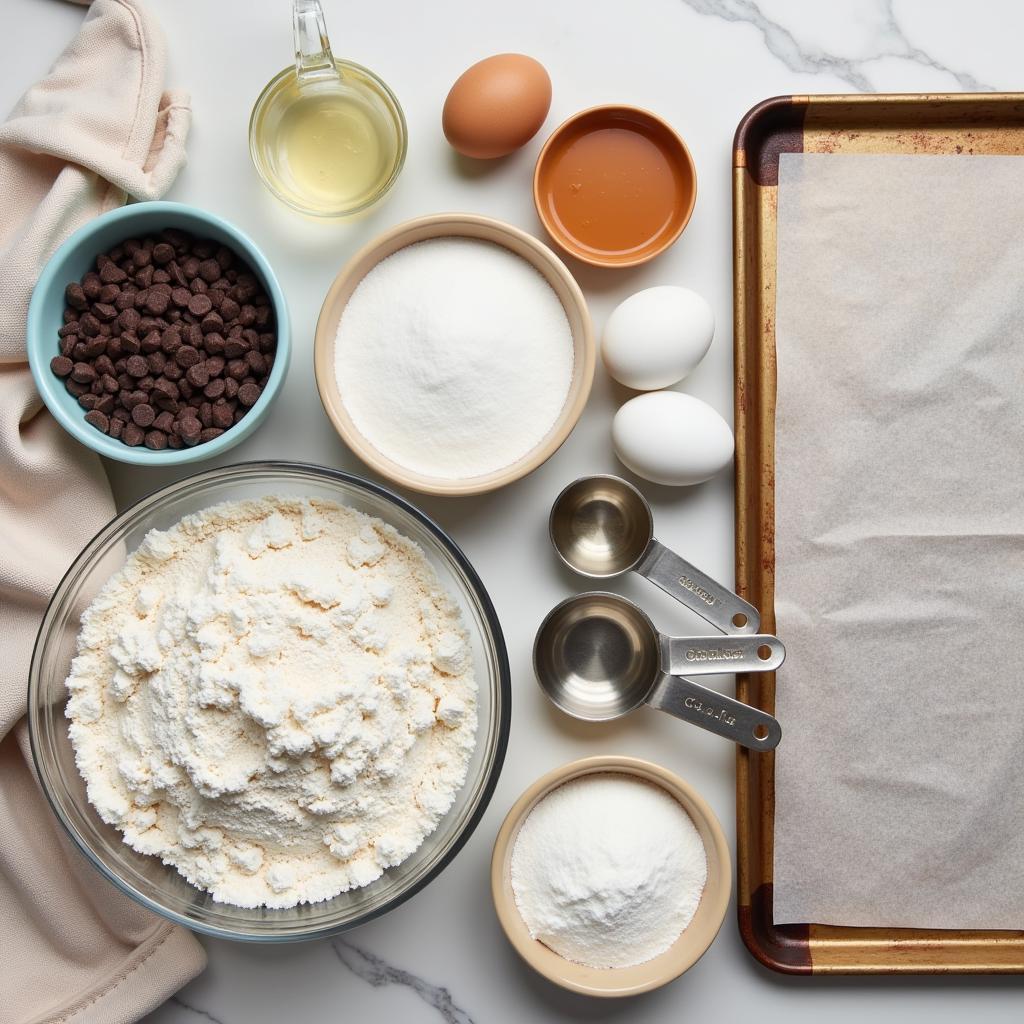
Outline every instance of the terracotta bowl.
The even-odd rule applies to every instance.
[[[564,264],[547,246],[520,229],[497,220],[473,214],[440,214],[407,221],[385,232],[357,253],[342,269],[329,289],[323,304],[315,332],[314,357],[316,384],[326,413],[344,442],[365,464],[390,481],[424,493],[449,496],[480,494],[500,488],[530,473],[548,459],[569,436],[587,401],[593,380],[596,352],[592,326],[583,293]],[[490,474],[458,479],[441,478],[418,473],[395,462],[376,449],[357,428],[345,406],[344,396],[335,376],[335,341],[339,322],[347,302],[366,274],[380,261],[406,246],[426,239],[453,236],[482,239],[503,246],[527,261],[540,272],[560,299],[568,320],[574,344],[574,368],[569,390],[560,415],[540,443],[514,463]]]
[[[656,989],[677,978],[692,966],[710,946],[724,921],[731,890],[731,860],[727,840],[715,813],[691,786],[673,773],[653,763],[625,756],[599,756],[573,761],[541,777],[525,791],[510,810],[498,834],[492,856],[491,875],[492,896],[501,926],[514,949],[532,968],[552,982],[571,991],[597,997],[625,997]],[[683,806],[703,839],[707,856],[707,882],[697,910],[690,924],[668,950],[646,963],[626,968],[592,968],[567,960],[531,936],[516,906],[510,876],[512,854],[520,826],[539,801],[559,786],[583,775],[621,773],[638,777],[663,788]]]
[[[684,141],[664,120],[641,108],[619,105],[591,107],[572,116],[553,132],[540,152],[534,172],[534,199],[537,213],[548,234],[563,251],[588,264],[601,267],[627,267],[645,263],[666,250],[678,239],[692,215],[697,192],[695,164]],[[615,155],[615,147],[599,149],[603,139],[626,133],[644,150]],[[653,194],[654,169],[659,170],[661,199],[644,210],[643,203]]]

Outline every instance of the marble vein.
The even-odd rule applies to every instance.
[[[340,962],[351,972],[374,988],[396,985],[408,987],[422,1000],[439,1013],[445,1024],[473,1024],[473,1020],[467,1012],[455,1004],[447,988],[431,984],[406,970],[392,965],[373,954],[342,939],[333,939],[331,945]]]
[[[212,1022],[212,1024],[223,1024],[220,1020],[212,1014],[193,1005],[187,1002],[178,995],[170,996],[169,1001],[195,1017]]]
[[[892,0],[878,0],[876,7],[879,18],[880,47],[876,52],[857,58],[840,56],[815,49],[797,39],[793,31],[765,15],[754,0],[683,0],[684,4],[696,13],[728,22],[749,24],[760,32],[767,49],[791,71],[813,74],[831,74],[861,92],[878,91],[865,70],[873,63],[890,58],[900,59],[950,76],[961,90],[977,92],[994,91],[994,87],[984,83],[968,72],[954,69],[911,42],[897,19]]]

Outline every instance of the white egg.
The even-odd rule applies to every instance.
[[[658,286],[639,291],[626,299],[614,309],[605,326],[602,339],[602,356],[609,374],[620,383],[637,390],[654,390],[670,386],[690,374],[708,352],[714,332],[714,316],[710,305],[697,293],[687,288],[672,286]]]
[[[730,426],[715,409],[695,397],[678,392],[662,391],[638,396],[625,403],[615,415],[612,426],[612,436],[615,453],[623,464],[639,476],[656,483],[679,486],[701,483],[715,475],[729,463],[734,451],[734,439]]]

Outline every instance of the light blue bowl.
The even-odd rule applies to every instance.
[[[256,429],[283,383],[290,356],[290,328],[285,296],[266,258],[252,240],[232,224],[208,212],[186,204],[166,202],[144,202],[123,207],[96,218],[69,237],[47,262],[32,294],[27,321],[27,344],[30,367],[37,387],[48,409],[68,432],[87,447],[108,458],[137,465],[163,466],[197,462],[218,455],[242,441]],[[277,344],[271,376],[259,400],[240,422],[212,441],[187,449],[154,451],[143,446],[130,447],[85,423],[85,411],[50,369],[50,359],[59,354],[58,333],[66,305],[64,293],[68,283],[80,281],[99,254],[107,251],[128,238],[152,235],[166,228],[177,228],[226,245],[249,265],[272,301],[277,329]]]

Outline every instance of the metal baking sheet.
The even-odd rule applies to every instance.
[[[995,155],[1024,156],[1024,94],[909,94],[853,96],[789,96],[767,100],[754,108],[740,121],[734,145],[734,240],[736,487],[736,559],[738,592],[761,608],[763,629],[774,632],[774,552],[775,325],[776,241],[779,155],[783,152],[900,154]],[[774,755],[739,750],[737,766],[738,905],[740,932],[753,955],[769,968],[792,974],[857,973],[1024,973],[1024,931],[984,931],[863,928],[810,924],[775,925],[773,918]],[[774,713],[775,677],[768,674],[740,676],[736,685],[739,698]]]

